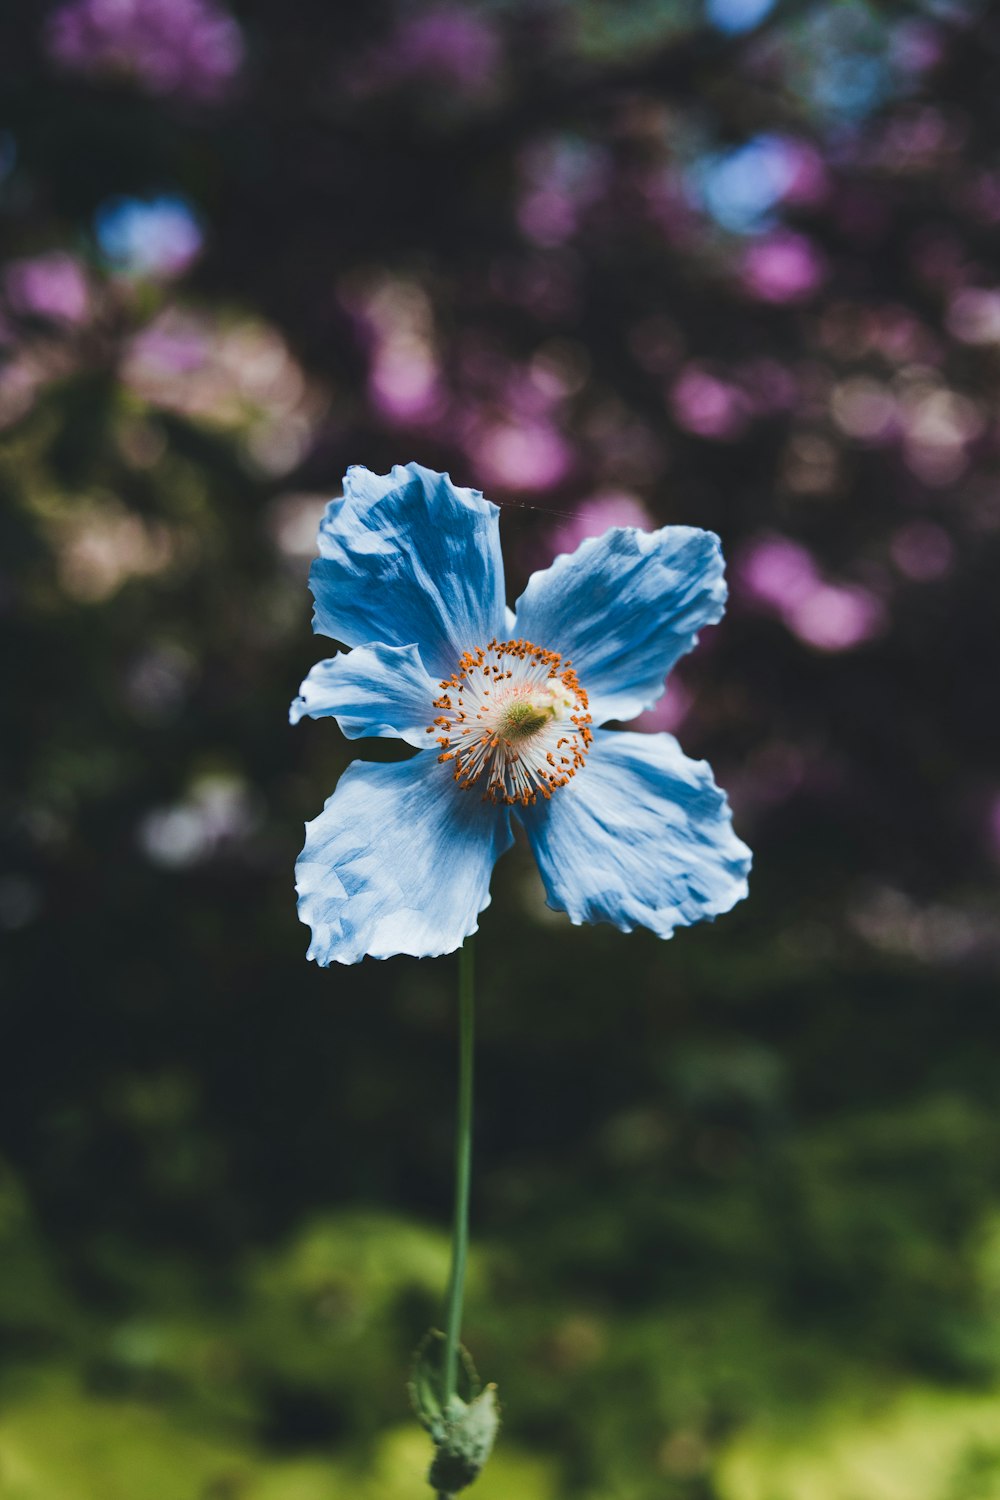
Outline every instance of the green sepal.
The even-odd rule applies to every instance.
[[[445,1423],[441,1440],[435,1439],[436,1452],[428,1474],[428,1482],[441,1496],[449,1498],[469,1485],[477,1478],[490,1456],[499,1428],[500,1417],[496,1385],[490,1384],[469,1403],[453,1398],[450,1417]]]
[[[412,1406],[418,1419],[437,1444],[445,1434],[446,1416],[443,1394],[446,1336],[438,1329],[430,1329],[415,1352],[411,1377],[408,1386]],[[456,1371],[457,1399],[463,1406],[474,1401],[481,1391],[481,1385],[472,1359],[465,1347],[459,1344]]]
[[[431,1329],[418,1347],[408,1388],[415,1415],[431,1436],[436,1451],[427,1480],[443,1499],[447,1500],[476,1479],[490,1456],[499,1427],[499,1409],[496,1386],[492,1384],[482,1389],[472,1358],[464,1347],[459,1345],[456,1366],[456,1391],[446,1405],[443,1397],[446,1338],[439,1330]]]

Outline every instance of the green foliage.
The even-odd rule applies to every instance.
[[[806,1438],[752,1434],[735,1444],[721,1465],[720,1484],[724,1500],[850,1500],[858,1494],[874,1500],[994,1500],[1000,1493],[1000,1425],[996,1391],[978,1396],[915,1388],[902,1395],[871,1392],[865,1408],[843,1407],[819,1420]]]

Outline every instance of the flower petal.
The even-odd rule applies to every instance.
[[[428,727],[436,712],[432,702],[441,690],[426,672],[416,646],[389,647],[375,642],[317,663],[309,672],[290,708],[290,722],[295,725],[305,714],[315,718],[334,716],[344,734],[351,739],[366,736],[399,738],[420,749],[429,749]]]
[[[753,856],[733,832],[726,796],[716,786],[708,763],[689,760],[671,735],[598,731],[584,767],[548,800],[518,810],[538,862],[550,906],[567,912],[574,923],[608,921],[626,932],[643,925],[666,939],[674,929],[723,914],[747,894],[747,876]]]
[[[319,557],[311,568],[310,585],[316,601],[313,629],[353,647],[373,640],[396,646],[416,644],[429,671],[439,680],[453,673],[463,651],[485,644],[503,631],[505,620],[504,578],[499,538],[499,511],[478,491],[454,486],[449,478],[411,462],[382,477],[360,467],[350,467],[345,478],[343,500],[331,502],[319,529]]]
[[[557,557],[549,569],[533,575],[516,606],[517,634],[569,658],[589,696],[594,723],[630,719],[653,704],[662,693],[665,677],[678,658],[695,646],[697,630],[722,618],[726,597],[721,548],[717,535],[691,527],[671,526],[649,533],[631,527],[610,529],[602,537],[585,540],[574,553]]]
[[[355,963],[367,954],[380,959],[401,953],[425,958],[453,951],[477,928],[477,916],[489,903],[489,884],[493,865],[513,840],[507,811],[457,788],[448,767],[439,764],[435,753],[426,751],[404,762],[386,765],[355,761],[344,773],[321,815],[306,825],[306,842],[296,866],[299,914],[313,934],[308,956],[322,965]]]

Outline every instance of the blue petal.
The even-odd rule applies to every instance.
[[[454,486],[448,477],[411,463],[381,477],[357,466],[347,470],[342,501],[331,502],[319,531],[319,555],[309,575],[315,602],[314,629],[352,647],[374,640],[397,646],[416,644],[426,667],[439,680],[453,673],[462,654],[503,634],[505,622],[504,578],[499,538],[499,511],[477,491]]]
[[[665,677],[678,658],[695,646],[699,629],[722,618],[726,597],[721,546],[715,533],[673,525],[649,534],[635,528],[613,528],[598,538],[585,540],[574,554],[558,556],[550,568],[532,576],[516,607],[518,635],[570,658],[589,700],[595,724],[611,719],[628,720],[652,705],[662,693]]]
[[[436,753],[426,751],[405,762],[390,764],[355,762],[344,773],[322,813],[306,826],[306,843],[296,867],[300,917],[313,931],[308,956],[324,966],[333,962],[351,964],[368,955],[381,959],[401,953],[426,958],[455,950],[477,927],[478,914],[489,904],[489,883],[493,865],[513,840],[507,811],[455,786],[449,767],[439,764]]]
[[[674,929],[725,913],[746,895],[751,852],[734,834],[726,796],[716,786],[708,763],[687,759],[672,735],[598,731],[584,767],[548,800],[518,810],[536,856],[551,907],[566,911],[574,923],[608,921],[626,932],[643,925],[666,939]]]
[[[423,750],[432,744],[427,731],[436,712],[433,703],[441,688],[427,674],[415,646],[389,647],[376,642],[315,664],[300,687],[300,695],[292,702],[289,718],[294,725],[306,714],[315,718],[334,716],[344,734],[351,738],[370,736],[399,738]]]

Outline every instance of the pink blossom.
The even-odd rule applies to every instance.
[[[607,181],[607,163],[604,153],[592,145],[573,137],[557,137],[536,142],[524,152],[521,165],[526,185],[517,209],[518,221],[526,237],[543,246],[560,245],[576,231],[582,212],[600,197]]]
[[[818,587],[783,612],[786,624],[801,640],[821,650],[835,652],[854,648],[879,633],[884,623],[884,608],[880,600],[868,590],[860,587],[820,583]]]
[[[940,63],[945,53],[944,38],[940,28],[920,18],[915,18],[904,22],[891,32],[891,49],[893,61],[904,73],[917,74],[929,71]]]
[[[820,286],[825,274],[824,262],[818,250],[807,237],[782,229],[749,245],[744,253],[741,276],[743,284],[750,293],[761,300],[779,303],[794,302],[806,299]]]
[[[781,611],[803,601],[819,584],[819,575],[812,555],[801,545],[779,536],[769,536],[761,539],[750,547],[737,562],[737,576],[744,593],[757,602]]]
[[[735,438],[745,427],[745,402],[738,389],[696,366],[688,366],[673,386],[670,393],[670,401],[675,419],[681,427],[701,437],[727,439]]]
[[[526,236],[540,245],[557,245],[569,238],[577,228],[577,209],[571,198],[557,189],[544,187],[530,192],[523,197],[518,205],[517,212],[518,223]]]
[[[822,155],[813,144],[799,140],[789,140],[787,144],[789,168],[789,181],[783,195],[783,202],[798,205],[814,205],[823,201],[829,193],[829,179]]]
[[[479,469],[485,481],[512,490],[536,491],[551,488],[566,477],[572,467],[572,453],[564,437],[549,424],[539,421],[506,421],[479,429],[471,445]]]
[[[86,73],[126,73],[153,94],[174,94],[202,100],[216,99],[223,93],[242,63],[244,47],[241,30],[235,20],[210,0],[72,0],[53,11],[46,30],[50,56],[66,69]]]
[[[429,74],[467,91],[480,89],[492,83],[499,67],[501,57],[499,40],[493,27],[482,17],[456,6],[446,6],[415,14],[401,24],[385,48],[377,55],[377,70],[387,81]]]
[[[861,585],[830,583],[822,577],[811,553],[801,545],[781,536],[762,537],[744,551],[735,570],[737,585],[745,598],[780,618],[796,637],[817,649],[834,652],[853,648],[876,635],[884,626],[885,612],[882,600]]]
[[[136,334],[131,343],[129,359],[126,366],[126,377],[141,372],[154,378],[184,376],[203,369],[210,361],[212,350],[212,332],[208,326],[193,317],[179,317],[168,312]]]
[[[401,422],[417,422],[429,420],[442,414],[444,406],[444,397],[439,381],[436,363],[429,349],[420,347],[395,346],[391,343],[377,350],[369,377],[369,388],[373,405],[388,419]]]
[[[5,287],[12,309],[19,313],[38,316],[69,324],[82,324],[89,316],[91,305],[90,287],[83,266],[77,258],[63,251],[54,251],[32,258],[14,262],[8,267],[5,277]]]

